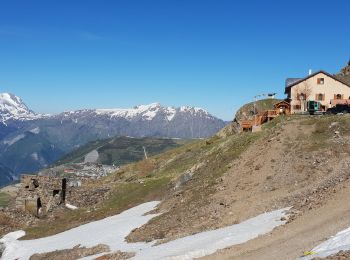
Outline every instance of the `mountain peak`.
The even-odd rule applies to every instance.
[[[9,93],[0,93],[0,121],[4,122],[11,119],[17,119],[21,120],[32,119],[36,117],[37,117],[37,115],[27,107],[25,103],[17,96],[13,94]]]
[[[135,109],[153,109],[162,107],[162,105],[160,103],[156,102],[155,103],[151,103],[147,105],[138,105],[133,108]]]

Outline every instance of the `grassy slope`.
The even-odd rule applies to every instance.
[[[113,138],[93,141],[83,146],[64,156],[53,165],[58,165],[70,163],[78,163],[83,161],[86,154],[93,150],[97,150],[99,154],[99,162],[103,164],[112,165],[112,164],[121,165],[141,160],[144,158],[143,145],[150,156],[163,152],[169,149],[174,148],[186,142],[185,140],[153,138],[140,138],[118,137],[117,138]]]
[[[98,140],[90,142],[63,156],[53,164],[55,166],[68,163],[79,163],[83,161],[84,160],[84,156],[91,151],[106,144],[107,144],[110,139],[105,139],[103,140]]]
[[[177,148],[173,149],[139,162],[123,166],[120,171],[97,182],[94,187],[108,184],[114,190],[109,199],[87,211],[87,209],[81,209],[71,212],[64,212],[56,217],[55,225],[52,225],[51,220],[43,220],[36,227],[32,227],[26,230],[28,238],[40,237],[52,234],[95,220],[118,213],[126,209],[146,201],[155,200],[161,200],[165,203],[175,195],[174,187],[180,176],[191,169],[196,168],[195,174],[191,180],[183,185],[182,191],[186,198],[185,207],[172,208],[167,212],[151,221],[150,225],[156,225],[160,231],[159,221],[171,225],[167,221],[186,213],[188,209],[201,208],[208,204],[211,195],[217,192],[215,184],[220,177],[231,169],[235,160],[240,158],[242,153],[257,142],[264,143],[273,135],[281,131],[281,125],[288,121],[288,125],[300,124],[300,127],[311,125],[314,129],[310,137],[306,135],[289,141],[298,140],[301,151],[295,154],[310,151],[314,152],[321,151],[329,146],[330,139],[334,133],[329,127],[332,122],[337,121],[341,132],[350,133],[350,118],[329,116],[319,117],[301,117],[295,116],[290,118],[281,117],[264,125],[264,131],[257,133],[234,134],[229,136],[220,138],[215,136],[205,140],[197,140]],[[284,179],[283,176],[276,175],[276,179]],[[163,234],[159,233],[155,237],[162,238]],[[290,158],[302,162],[300,158]],[[185,225],[179,222],[174,225]],[[286,145],[285,149],[290,150]]]
[[[256,134],[249,133],[242,135],[235,135],[224,138],[213,137],[205,140],[197,140],[176,148],[142,161],[124,166],[119,172],[99,181],[102,183],[107,183],[113,187],[113,192],[109,199],[101,204],[96,206],[94,210],[87,214],[87,209],[81,209],[71,212],[65,212],[56,216],[55,225],[51,225],[50,220],[42,220],[37,226],[26,229],[27,234],[26,238],[35,238],[57,233],[93,220],[100,219],[120,212],[126,209],[144,202],[152,200],[162,200],[168,196],[173,192],[174,181],[183,173],[195,165],[201,162],[209,162],[211,163],[201,169],[201,178],[196,179],[192,184],[200,187],[204,185],[208,188],[204,193],[210,192],[210,187],[214,185],[216,179],[230,167],[230,163],[234,158],[238,158],[241,153],[252,143],[261,136],[260,132]],[[193,196],[204,196],[203,192],[199,189]],[[101,185],[97,181],[96,186]]]
[[[6,207],[8,204],[10,200],[10,197],[5,193],[0,192],[0,207]]]

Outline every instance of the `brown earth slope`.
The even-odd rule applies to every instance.
[[[318,207],[327,202],[342,186],[342,180],[348,179],[348,173],[343,171],[347,166],[350,148],[347,144],[349,138],[338,132],[347,130],[350,125],[350,118],[323,117],[318,119],[312,118],[290,118],[284,119],[275,126],[266,130],[237,158],[232,158],[224,173],[215,179],[211,185],[204,182],[201,168],[194,171],[192,181],[165,200],[160,207],[160,211],[165,213],[129,236],[131,241],[159,239],[165,238],[166,240],[210,229],[217,228],[236,223],[257,215],[265,211],[294,205],[292,218],[297,217],[305,212]],[[210,167],[211,161],[198,161],[196,164],[204,168]],[[220,152],[226,153],[222,143],[222,150],[218,151],[217,156],[220,156]]]
[[[127,208],[149,200],[158,199],[163,201],[158,210],[162,214],[128,236],[128,241],[147,241],[158,239],[165,241],[188,235],[237,223],[267,211],[284,207],[293,206],[288,224],[275,230],[271,234],[257,238],[242,245],[221,251],[209,258],[220,259],[294,259],[329,236],[350,225],[349,211],[350,207],[345,197],[350,188],[350,174],[350,116],[313,116],[303,116],[281,117],[264,125],[264,131],[257,133],[234,134],[215,136],[205,140],[199,140],[138,163],[127,165],[118,172],[100,181],[114,190],[108,198],[99,204],[72,212],[63,212],[54,219],[40,220],[36,226],[27,229],[28,237],[39,237],[59,232],[84,223],[117,213]],[[54,221],[60,225],[49,225]]]

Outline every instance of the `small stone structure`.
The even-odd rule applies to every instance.
[[[16,208],[23,211],[28,212],[38,217],[42,216],[53,209],[61,205],[65,205],[66,198],[69,193],[71,188],[66,178],[58,178],[45,176],[29,175],[21,175],[21,186],[18,192],[16,200]]]
[[[51,213],[56,209],[67,204],[71,204],[77,207],[88,207],[97,205],[100,201],[104,200],[108,197],[111,190],[108,184],[96,183],[98,181],[93,178],[86,178],[77,176],[73,177],[57,177],[42,175],[22,175],[20,181],[20,187],[18,190],[16,201],[16,209],[33,215],[40,218]]]

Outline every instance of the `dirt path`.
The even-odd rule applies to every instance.
[[[340,191],[325,205],[314,210],[308,211],[289,224],[278,228],[269,234],[265,235],[241,245],[222,250],[213,255],[203,258],[207,260],[212,259],[295,259],[302,255],[304,251],[310,250],[317,245],[324,241],[331,236],[344,229],[350,227],[350,203],[349,199],[350,189],[350,183],[347,181],[345,188]]]

